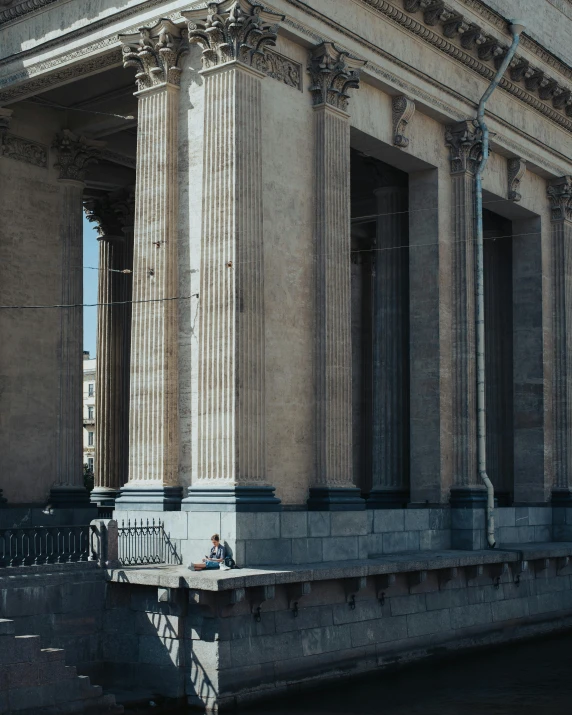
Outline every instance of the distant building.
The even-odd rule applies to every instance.
[[[84,351],[83,356],[83,461],[84,465],[88,465],[91,471],[94,471],[96,437],[95,432],[96,427],[95,422],[95,389],[96,367],[96,358],[91,359],[89,351]]]

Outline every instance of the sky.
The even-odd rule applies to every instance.
[[[93,304],[97,302],[98,271],[93,269],[98,267],[99,247],[97,239],[97,232],[95,228],[95,224],[89,222],[84,215],[83,235],[84,295],[84,304]],[[90,358],[96,357],[97,307],[84,307],[84,350],[90,351]]]

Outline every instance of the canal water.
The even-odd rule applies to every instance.
[[[246,715],[393,715],[572,715],[572,633],[465,654],[441,660],[416,664],[392,671],[378,672],[311,691],[306,691],[242,711]]]

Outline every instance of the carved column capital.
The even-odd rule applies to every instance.
[[[518,157],[509,159],[507,163],[508,175],[508,199],[517,202],[521,200],[522,196],[519,191],[521,180],[526,171],[526,161]]]
[[[347,52],[339,49],[331,42],[325,42],[312,50],[308,70],[311,76],[312,83],[310,88],[313,98],[313,105],[318,106],[327,104],[346,112],[349,97],[348,90],[352,88],[359,88],[361,68],[367,63],[351,55]]]
[[[466,120],[446,127],[445,138],[445,142],[450,151],[451,169],[451,174],[464,173],[475,173],[482,156],[482,133],[471,121]]]
[[[284,16],[264,9],[262,5],[250,0],[223,0],[218,2],[208,2],[206,8],[186,11],[181,14],[189,20],[188,31],[190,43],[199,45],[202,49],[202,59],[203,69],[209,69],[230,62],[235,61],[264,72],[266,48],[275,45],[279,22],[283,20]]]
[[[99,240],[115,240],[120,239],[133,223],[134,203],[134,195],[126,189],[96,197],[91,197],[84,201],[84,210],[88,221],[96,223]]]
[[[551,181],[548,186],[547,193],[551,204],[552,214],[552,221],[556,222],[565,220],[572,221],[572,176],[567,175]]]
[[[104,146],[104,142],[87,139],[86,137],[76,135],[68,129],[64,129],[63,131],[57,134],[52,147],[58,151],[58,161],[54,166],[60,170],[59,179],[63,181],[74,181],[83,182],[89,164],[96,163],[97,161],[98,150]]]
[[[152,27],[141,27],[138,33],[122,35],[118,37],[122,41],[123,63],[124,67],[134,67],[137,71],[135,75],[138,91],[142,91],[165,85],[169,85],[178,88],[182,71],[182,59],[189,49],[185,28],[180,28],[168,19],[162,19]]]
[[[392,102],[393,138],[393,145],[403,148],[409,146],[409,140],[404,134],[405,130],[415,111],[415,104],[413,100],[403,95],[393,97]]]

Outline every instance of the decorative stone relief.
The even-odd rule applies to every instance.
[[[163,19],[152,27],[144,27],[140,29],[139,33],[129,34],[119,36],[123,44],[122,50],[124,67],[134,67],[137,71],[135,75],[139,92],[140,91],[167,84],[179,87],[182,70],[181,61],[183,56],[187,53],[189,48],[186,36],[186,30],[179,27],[169,20]]]
[[[265,55],[267,47],[275,45],[279,22],[283,20],[284,16],[265,10],[262,5],[250,0],[223,0],[219,2],[208,2],[205,20],[205,8],[182,12],[183,16],[189,20],[189,43],[199,45],[202,49],[202,68],[207,69],[232,61],[237,61],[264,72],[265,68]]]
[[[60,170],[59,180],[83,181],[89,164],[96,163],[98,159],[98,150],[104,146],[104,142],[90,140],[82,136],[79,137],[69,130],[65,129],[56,136],[53,146],[58,152],[58,161],[54,166]]]
[[[268,76],[300,91],[303,91],[302,72],[302,65],[272,50],[267,50],[265,54],[265,58],[264,62],[265,72]]]
[[[393,134],[393,145],[404,148],[409,145],[409,140],[404,134],[405,130],[415,111],[415,102],[404,95],[394,96],[392,102]]]
[[[565,220],[572,221],[572,176],[567,175],[551,181],[547,189],[547,193],[551,204],[552,214],[552,221],[561,221]]]
[[[446,127],[445,138],[445,142],[450,151],[451,167],[451,173],[453,174],[466,172],[475,173],[482,156],[482,133],[471,121],[467,120]]]
[[[526,161],[520,158],[512,158],[507,161],[508,175],[508,199],[516,202],[520,201],[522,197],[519,191],[521,180],[525,173],[526,169]]]
[[[361,68],[367,63],[353,56],[349,52],[338,49],[333,42],[325,42],[312,50],[308,69],[312,83],[309,89],[313,97],[313,103],[316,107],[325,103],[343,111],[347,110],[349,97],[348,90],[352,88],[359,88]]]
[[[22,2],[14,4],[12,6],[0,11],[0,23],[3,23],[21,16],[55,2],[55,0],[25,0]],[[3,0],[0,5],[10,5],[11,0]]]
[[[2,140],[0,154],[5,157],[31,164],[41,168],[47,168],[48,164],[48,147],[9,133],[5,133]]]

